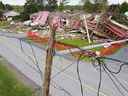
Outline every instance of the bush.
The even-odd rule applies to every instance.
[[[128,11],[128,3],[126,2],[125,2],[121,5],[120,6],[120,13],[124,13],[123,14],[127,11]]]
[[[21,15],[17,16],[16,16],[12,18],[14,21],[16,20],[20,21],[22,17],[21,16]]]

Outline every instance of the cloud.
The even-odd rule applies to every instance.
[[[25,5],[23,4],[27,1],[25,0],[0,0],[1,1],[6,4],[17,5]]]

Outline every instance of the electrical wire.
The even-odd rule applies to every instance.
[[[72,96],[73,96],[70,92],[65,89],[52,80],[51,86],[53,86],[53,87],[62,91],[66,93],[67,95]],[[54,84],[53,85],[53,83],[54,83]]]
[[[57,76],[64,72],[74,64],[71,64],[67,66],[57,73],[51,78],[53,79]]]
[[[121,65],[119,67],[118,71],[115,72],[109,69],[105,63],[104,66],[107,70],[110,70],[108,71],[115,74],[119,74],[124,66],[128,66],[128,62],[126,62],[116,59],[105,57],[100,57],[100,59],[110,60],[115,61],[121,63]]]
[[[42,78],[42,72],[40,68],[39,63],[37,59],[37,57],[33,47],[32,44],[28,43],[30,45],[32,52],[33,55],[36,63],[36,65],[41,75]]]
[[[33,62],[33,64],[35,64],[37,66],[38,69],[38,71],[39,72],[41,77],[42,77],[42,72],[41,69],[39,68],[39,64],[35,55],[35,53],[32,46],[31,45],[29,45],[32,51],[32,53],[34,57],[34,59],[25,52],[22,44],[22,39],[19,39],[20,40],[20,48],[23,54],[25,54],[25,56],[27,56]],[[30,44],[30,43],[27,43]],[[34,61],[34,60],[36,60]],[[35,61],[36,61],[36,62]]]
[[[78,79],[80,83],[81,96],[85,96],[84,95],[83,87],[80,75],[79,66],[80,59],[82,56],[82,54],[80,54],[79,58],[78,56],[77,65],[77,73]]]
[[[109,72],[112,77],[113,75],[113,79],[114,77],[115,79],[124,90],[128,93],[128,90],[120,81],[114,74],[115,73],[111,73],[110,69],[109,71],[108,68],[106,68],[105,64],[106,66],[105,62],[103,65],[105,69]]]
[[[110,79],[118,91],[119,91],[122,96],[125,96],[118,86],[113,79],[109,73],[105,68],[106,67],[102,66],[103,69]]]
[[[128,90],[120,81],[114,74],[111,70],[110,72],[110,70],[107,66],[106,68],[106,63],[105,62],[101,62],[100,59],[102,58],[98,59],[100,58],[96,59],[98,60],[98,64],[102,64],[101,63],[103,64],[101,65],[103,69],[108,76],[111,80],[113,84],[114,84],[116,88],[120,93],[122,96],[125,96],[121,90],[118,86],[117,84],[118,83],[120,85],[120,87],[122,87],[128,94]],[[111,59],[113,60],[112,57]],[[120,60],[115,60],[118,61]],[[115,82],[117,82],[117,83],[116,83],[114,82],[117,81]],[[114,80],[116,81],[113,80],[116,79]]]
[[[98,63],[98,64],[100,68],[99,73],[100,71],[100,78],[98,86],[97,96],[100,96],[100,92],[102,81],[102,69],[101,65],[102,67],[100,59],[97,59]]]

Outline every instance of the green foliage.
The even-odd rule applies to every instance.
[[[13,7],[11,5],[7,4],[5,6],[6,11],[7,10],[13,10]]]
[[[113,19],[118,22],[118,23],[123,24],[127,26],[128,26],[128,21],[127,17],[123,14],[118,14],[120,15],[116,15],[111,18]]]
[[[48,0],[48,3],[45,8],[47,9],[45,10],[52,11],[50,12],[57,10],[58,6],[56,0]]]
[[[64,39],[60,41],[60,42],[71,45],[81,47],[86,45],[90,45],[89,44],[87,40],[77,39]]]
[[[86,12],[91,13],[94,11],[94,4],[93,4],[88,0],[84,3],[84,4],[83,8]]]
[[[23,12],[24,8],[23,6],[13,6],[13,10],[20,13]]]
[[[0,4],[0,8],[1,10],[5,10],[5,7],[3,3],[1,1]]]
[[[16,21],[21,21],[22,20],[21,17],[22,19],[21,15],[16,16],[12,17],[13,20]]]
[[[4,5],[1,1],[0,3],[0,10],[13,10],[13,7],[10,5],[8,4]]]
[[[3,15],[3,10],[0,9],[0,19]]]
[[[128,3],[125,2],[120,5],[113,5],[109,6],[109,10],[107,11],[111,12],[113,17],[111,18],[113,19],[119,23],[123,24],[127,26],[128,26],[128,19],[124,14],[127,10],[128,12]]]
[[[60,6],[58,6],[57,10],[62,11],[63,11],[65,7],[63,2],[62,4],[61,2]]]
[[[0,61],[0,96],[32,96],[32,92],[31,89],[28,88],[18,81],[15,76],[11,71],[10,73],[10,69],[9,71],[3,64],[6,62],[2,63],[4,62],[1,60]]]
[[[107,1],[105,0],[103,0],[99,2],[97,1],[96,3],[96,0],[93,4],[91,1],[92,0],[86,0],[84,3],[83,8],[86,12],[90,13],[95,12],[102,12],[106,11],[108,4],[107,6]]]
[[[10,23],[11,22],[5,21],[0,21],[0,28],[6,28]]]
[[[124,12],[128,11],[128,3],[126,2],[125,2],[121,4],[120,7],[120,13],[126,13]]]
[[[33,2],[28,2],[30,3],[27,2],[24,7],[24,9],[22,13],[21,14],[22,20],[25,21],[23,20],[28,20],[30,15],[33,13],[37,12],[41,10],[43,10],[43,8],[44,8],[42,4],[35,3]]]
[[[63,9],[70,10],[82,10],[84,8],[80,5],[65,5],[65,8]]]

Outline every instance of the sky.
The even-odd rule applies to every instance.
[[[25,0],[0,0],[1,1],[6,4],[17,5],[25,5],[23,4],[27,1]],[[108,0],[109,2],[109,4],[114,4],[112,3],[117,4],[119,1],[121,3],[125,1],[128,2],[128,0]],[[70,5],[75,5],[80,3],[80,0],[70,0],[70,4],[69,2]]]

